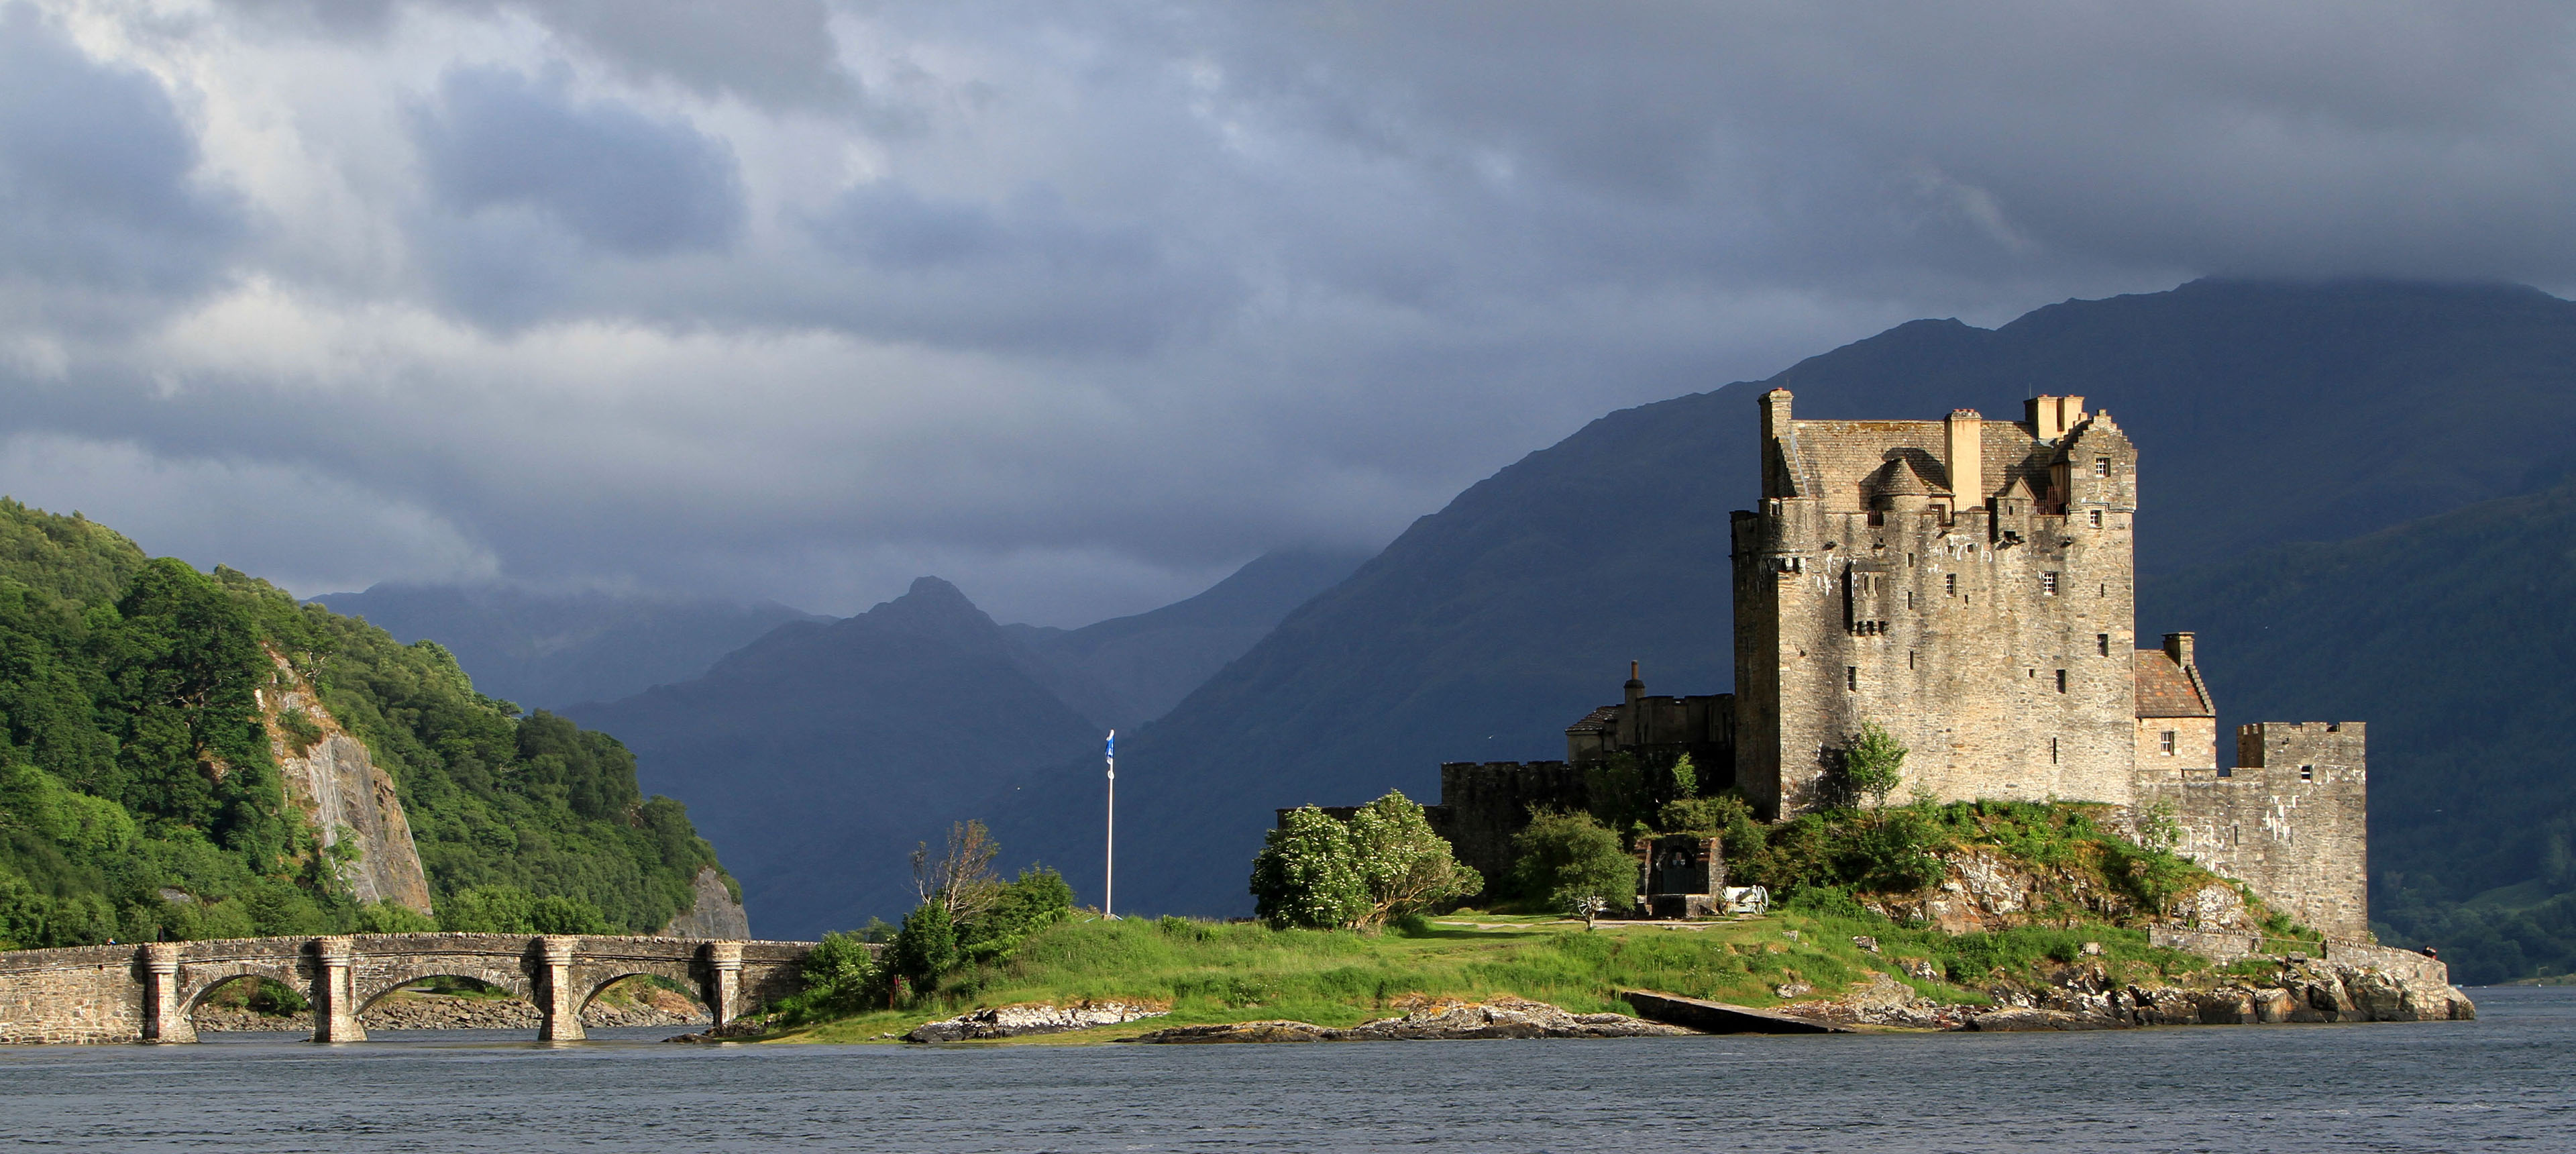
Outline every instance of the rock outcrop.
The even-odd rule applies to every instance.
[[[1169,1014],[1169,1005],[1112,1001],[1079,1003],[1065,1007],[1043,1004],[1018,1005],[978,1010],[950,1019],[928,1023],[904,1035],[905,1040],[918,1043],[993,1040],[1089,1029]]]
[[[314,828],[323,847],[341,850],[336,872],[359,902],[386,902],[426,914],[433,909],[425,874],[392,778],[374,763],[365,744],[341,725],[284,655],[270,652],[276,672],[271,684],[258,691],[259,703],[288,796]]]
[[[747,940],[751,937],[745,905],[726,887],[724,876],[711,866],[701,868],[694,878],[692,886],[694,898],[691,908],[675,917],[659,931],[659,936],[731,940]]]
[[[1442,999],[1417,1006],[1400,1017],[1373,1020],[1345,1030],[1286,1020],[1174,1027],[1140,1036],[1136,1041],[1162,1044],[1556,1038],[1595,1038],[1692,1035],[1695,1031],[1614,1013],[1573,1014],[1548,1003],[1502,996],[1482,1003]]]
[[[1919,896],[1871,899],[1863,904],[1897,921],[1927,923],[1948,933],[1994,931],[2049,921],[2048,913],[2076,910],[2101,918],[2124,919],[2142,914],[2128,893],[2102,886],[2078,870],[2061,867],[2035,867],[1994,847],[1970,846],[1946,848],[1935,855],[1944,865],[1945,877]],[[2255,922],[2241,894],[2230,884],[2214,881],[2175,897],[2168,911],[2186,927],[2212,930],[2249,930]]]

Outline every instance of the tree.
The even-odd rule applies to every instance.
[[[1590,814],[1533,810],[1530,824],[1514,837],[1515,872],[1522,894],[1545,897],[1552,906],[1585,916],[1588,923],[1599,911],[1631,905],[1637,889],[1637,862],[1621,845],[1618,835],[1600,825]]]
[[[1884,808],[1887,796],[1901,783],[1901,765],[1910,750],[1875,722],[1863,722],[1860,736],[1845,753],[1844,781],[1855,794],[1867,794],[1877,808]]]
[[[1437,903],[1470,895],[1483,888],[1484,880],[1478,872],[1457,862],[1451,844],[1431,830],[1422,807],[1395,790],[1355,812],[1348,825],[1354,865],[1371,906],[1363,924],[1383,924],[1396,917],[1425,909]]]
[[[992,903],[1004,886],[991,867],[999,848],[980,819],[953,824],[942,854],[933,860],[926,843],[919,843],[910,860],[921,902],[941,904],[951,924],[968,922]]]
[[[1256,914],[1275,928],[1346,928],[1358,926],[1372,912],[1371,896],[1356,864],[1349,827],[1309,805],[1288,814],[1282,825],[1265,835],[1265,846],[1255,858],[1249,889],[1256,898]]]
[[[960,958],[956,926],[945,906],[937,902],[926,902],[906,917],[887,950],[887,968],[907,981],[916,993],[928,992],[945,973],[956,966]]]
[[[1001,887],[992,902],[959,932],[960,951],[972,962],[989,963],[999,960],[1025,936],[1065,919],[1070,913],[1074,892],[1056,870],[1036,864],[1020,872],[1016,880]]]

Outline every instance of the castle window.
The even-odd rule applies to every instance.
[[[2177,737],[2176,731],[2162,731],[2160,735],[2160,753],[2166,756],[2172,756],[2176,753]]]
[[[2058,738],[2052,737],[2049,741],[2050,756],[2052,764],[2060,763],[2060,743]]]
[[[1907,606],[1909,610],[1915,608],[1915,594],[1913,590],[1909,589],[1906,594]]]
[[[1858,667],[1847,667],[1846,671],[1847,685],[1847,690],[1856,691],[1858,687]]]
[[[2053,571],[2048,571],[2041,574],[2041,592],[2048,597],[2058,594],[2060,573]]]
[[[1945,579],[1945,594],[1950,595],[1957,595],[1957,574],[1946,574]]]
[[[2067,671],[2063,669],[2055,670],[2057,692],[2062,694],[2067,692]]]
[[[2091,528],[2099,528],[2103,526],[2103,514],[2100,509],[2089,510],[2088,516]]]
[[[2111,476],[2111,459],[2107,457],[2096,457],[2094,475],[2099,478],[2107,478]]]
[[[2300,776],[2301,780],[2306,781],[2313,780],[2313,765],[2302,765],[2300,769]]]
[[[1908,666],[1909,670],[1916,668],[1916,651],[1909,649],[1908,656]]]
[[[2109,656],[2111,652],[2110,647],[2110,635],[2106,633],[2097,635],[2097,644],[2100,656]]]

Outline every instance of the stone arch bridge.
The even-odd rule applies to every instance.
[[[581,1039],[580,1011],[608,985],[636,974],[662,977],[694,989],[718,1026],[802,989],[800,963],[816,943],[624,936],[411,933],[320,937],[281,937],[60,948],[0,953],[0,1043],[194,1042],[191,1012],[216,987],[245,976],[265,977],[304,992],[312,1004],[316,1042],[364,1041],[359,1011],[411,982],[441,975],[474,979],[525,997],[542,1011],[542,1040]]]

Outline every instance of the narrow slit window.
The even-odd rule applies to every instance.
[[[2109,656],[2111,652],[2109,633],[2097,634],[2097,645],[2101,656]]]
[[[1908,655],[1908,666],[1909,670],[1915,669],[1917,653],[1913,650],[1909,650]]]
[[[1847,690],[1856,691],[1858,687],[1858,667],[1846,667]]]
[[[1906,606],[1909,610],[1915,608],[1915,594],[1913,590],[1909,589],[1906,593]]]
[[[2041,574],[2041,592],[2046,596],[2053,596],[2058,593],[2060,573],[2053,571],[2046,571]]]
[[[2068,682],[2067,671],[2063,669],[2055,670],[2056,691],[2062,694],[2067,693]]]
[[[2058,738],[2052,736],[2049,740],[2050,759],[2053,765],[2060,762],[2060,744]]]

